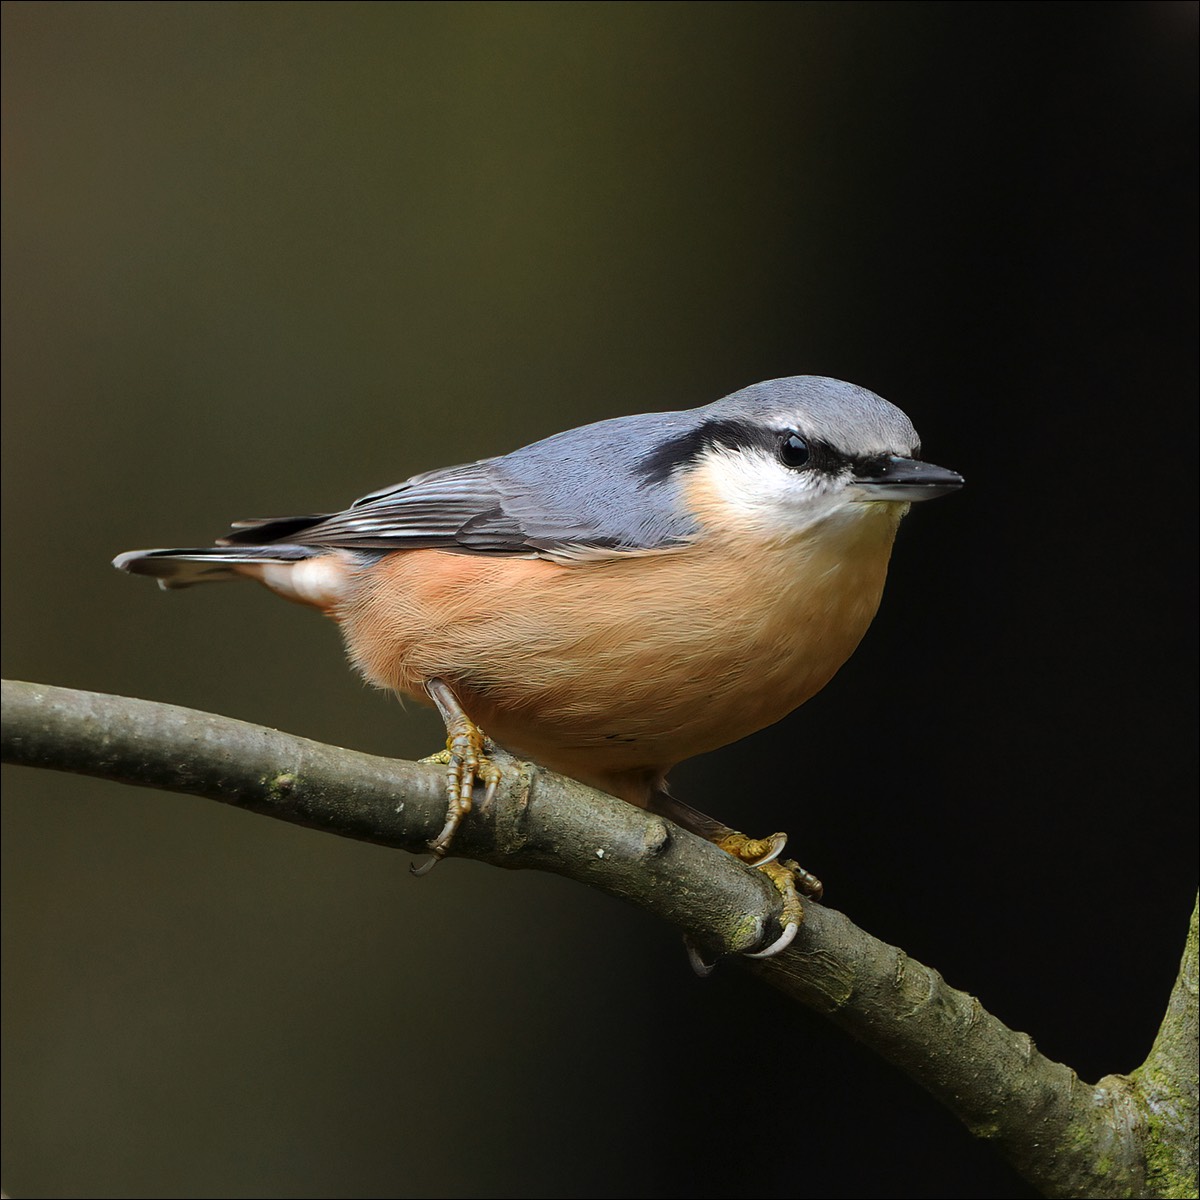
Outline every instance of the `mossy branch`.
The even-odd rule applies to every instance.
[[[1196,1194],[1197,917],[1194,911],[1181,971],[1152,1051],[1138,1072],[1084,1084],[1070,1068],[1040,1055],[1028,1035],[1008,1029],[971,996],[947,986],[938,973],[866,933],[835,910],[810,902],[800,935],[787,952],[750,968],[800,1003],[821,1013],[908,1074],[950,1109],[975,1135],[988,1139],[1046,1196],[1181,1197]],[[444,820],[443,772],[437,766],[375,757],[314,742],[239,721],[153,702],[25,683],[3,682],[3,761],[70,771],[137,785],[203,796],[332,833],[420,853]],[[673,824],[551,772],[506,758],[505,781],[489,810],[470,813],[454,844],[452,853],[507,867],[549,870],[622,897],[669,921],[710,952],[734,955],[760,947],[778,935],[778,895],[762,875]]]

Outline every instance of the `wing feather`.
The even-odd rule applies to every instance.
[[[350,549],[397,549],[440,548],[478,553],[524,555],[538,554],[521,522],[506,510],[502,493],[486,461],[418,475],[404,483],[364,496],[340,513],[237,522],[221,541],[225,545],[256,544],[278,540],[302,546],[320,545]]]
[[[364,495],[343,512],[239,523],[220,541],[226,545],[286,543],[370,550],[440,548],[475,554],[538,556],[566,562],[670,549],[686,542],[695,532],[694,522],[678,501],[676,480],[649,480],[642,466],[644,447],[690,418],[685,414],[652,414],[618,419],[562,433],[504,456],[418,474],[399,484]]]

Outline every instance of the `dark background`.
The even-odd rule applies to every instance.
[[[885,602],[861,649],[825,692],[780,726],[678,769],[676,791],[744,829],[789,828],[797,855],[827,882],[829,903],[940,971],[1087,1079],[1135,1067],[1147,1051],[1175,973],[1194,886],[1196,4],[35,4],[4,5],[4,674],[191,705],[378,753],[419,756],[441,741],[436,719],[367,690],[345,667],[334,627],[248,586],[166,595],[107,566],[117,550],[209,540],[232,518],[325,509],[418,470],[504,451],[562,428],[621,413],[697,405],[765,377],[827,373],[873,388],[910,412],[932,460],[964,472],[967,489],[916,511],[902,527]],[[289,827],[203,801],[13,768],[4,793],[4,1170],[11,1195],[1014,1197],[1029,1190],[910,1083],[733,967],[696,981],[673,930],[564,880],[452,861],[418,884],[401,854]]]

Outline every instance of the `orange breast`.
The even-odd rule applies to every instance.
[[[357,575],[337,611],[353,661],[370,682],[425,700],[424,682],[437,676],[449,683],[472,718],[505,747],[634,800],[646,783],[680,760],[735,740],[780,719],[823,687],[858,644],[877,609],[898,517],[885,505],[864,505],[860,519],[755,548],[713,537],[679,550],[563,565],[536,559],[490,558],[428,550],[397,552]]]

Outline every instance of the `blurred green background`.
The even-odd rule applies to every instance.
[[[969,487],[905,522],[881,616],[831,687],[782,725],[678,770],[677,792],[747,830],[785,829],[838,908],[939,970],[1090,1079],[1141,1061],[1173,978],[1194,883],[1196,4],[726,3],[4,4],[4,675],[191,705],[377,753],[420,756],[441,741],[436,719],[364,688],[345,666],[334,627],[248,586],[165,594],[108,567],[118,550],[208,541],[233,518],[328,509],[418,470],[504,451],[571,425],[628,412],[692,406],[774,375],[828,373],[873,388],[910,412],[933,461],[964,471]],[[51,773],[4,770],[4,1185],[12,1196],[1023,1196],[1030,1191],[918,1091],[816,1019],[794,1014],[736,967],[695,981],[674,931],[565,881],[452,861],[418,884],[401,856],[204,803]]]

